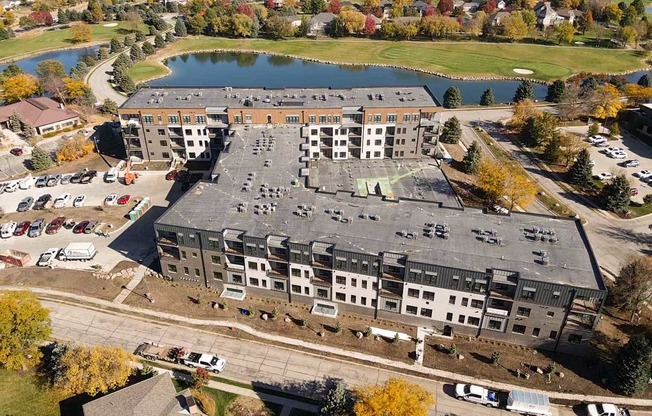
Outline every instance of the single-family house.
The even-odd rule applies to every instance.
[[[464,13],[471,15],[475,14],[479,8],[479,3],[477,2],[464,2],[462,6]]]
[[[420,16],[422,16],[426,13],[426,9],[431,6],[427,3],[421,0],[416,0],[418,1],[413,2],[410,7],[414,9],[418,12]]]
[[[392,7],[393,3],[391,0],[381,0],[379,7],[381,8],[383,15],[383,19],[387,19],[390,15],[390,11]]]
[[[38,135],[54,132],[77,125],[80,121],[79,114],[66,108],[61,104],[47,97],[40,97],[36,98],[31,98],[2,107],[0,107],[0,128],[11,128],[10,121],[13,114],[17,114],[23,125],[29,125],[33,127]]]
[[[322,12],[312,17],[309,22],[309,27],[308,34],[311,36],[322,36],[327,34],[330,24],[336,15],[332,13]]]
[[[496,6],[498,10],[502,10],[505,9],[506,5],[506,2],[504,0],[500,0],[496,5]]]
[[[454,8],[463,8],[464,2],[463,0],[455,0],[453,3]]]
[[[375,29],[379,30],[381,27],[382,23],[382,19],[372,14],[368,14],[366,18],[370,18],[374,21],[374,25]]]
[[[419,23],[421,19],[421,17],[417,16],[401,16],[403,17],[399,17],[391,19],[391,20],[395,22],[399,22],[404,24]]]
[[[559,16],[570,23],[574,25],[578,22],[578,18],[579,19],[583,16],[583,12],[579,10],[575,9],[564,8],[560,8],[556,10],[556,11]]]
[[[537,22],[538,26],[544,29],[550,26],[556,25],[562,22],[564,19],[560,16],[557,13],[552,7],[550,1],[537,3],[533,9],[537,16]]]
[[[497,27],[502,26],[502,22],[508,15],[509,17],[511,13],[506,11],[501,11],[493,14],[490,18],[491,26]]]
[[[1,6],[3,10],[7,11],[11,10],[15,10],[21,3],[21,1],[15,0],[2,0],[4,1],[0,1],[0,6]]]
[[[302,19],[302,17],[301,16],[293,15],[291,16],[285,16],[285,19],[290,23],[292,27],[296,28],[300,26]]]
[[[82,405],[83,416],[167,416],[192,415],[203,415],[200,411],[188,389],[177,392],[168,373],[166,372],[104,396]]]
[[[361,7],[359,4],[353,3],[347,0],[346,1],[342,1],[340,4],[342,8],[347,7],[351,7],[360,11]]]

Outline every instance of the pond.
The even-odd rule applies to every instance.
[[[92,47],[88,47],[57,51],[49,52],[12,62],[17,65],[25,72],[35,74],[37,65],[44,60],[58,60],[63,64],[67,72],[79,62],[80,58],[86,55],[92,55],[96,57],[100,46],[94,46]],[[10,63],[0,64],[0,71],[1,71]]]

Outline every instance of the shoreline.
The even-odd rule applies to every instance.
[[[401,65],[376,63],[369,63],[357,64],[304,57],[297,55],[263,51],[252,49],[209,48],[183,52],[175,52],[163,53],[159,56],[154,55],[152,61],[166,68],[166,74],[143,79],[137,84],[145,84],[149,82],[169,76],[173,71],[163,62],[167,59],[184,55],[203,53],[232,53],[255,54],[284,57],[311,62],[332,65],[378,67],[412,71],[435,76],[445,79],[460,81],[520,81],[527,80],[535,84],[544,85],[549,85],[554,81],[546,81],[517,75],[513,76],[459,76],[432,71],[424,69]],[[603,75],[610,76],[627,75],[641,71],[648,71],[652,70],[652,66],[648,65],[641,68],[617,73],[597,73],[592,75]],[[572,73],[571,77],[577,75]]]
[[[92,47],[96,46],[100,46],[108,43],[105,41],[92,41],[81,45],[75,45],[70,47],[49,49],[37,51],[20,55],[13,56],[9,58],[0,59],[0,65],[9,64],[14,63],[20,60],[28,59],[33,57],[49,53],[56,52],[60,52]]]

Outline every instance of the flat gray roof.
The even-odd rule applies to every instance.
[[[266,130],[266,141],[262,137],[263,128],[237,132],[231,139],[228,151],[221,154],[213,172],[218,178],[217,182],[199,182],[158,219],[156,223],[219,232],[226,228],[246,231],[247,235],[262,237],[272,234],[290,237],[291,241],[302,243],[317,241],[332,243],[339,249],[376,255],[382,252],[407,253],[408,260],[482,272],[492,268],[519,272],[523,278],[566,284],[595,289],[603,289],[597,279],[598,270],[585,235],[578,221],[523,213],[507,215],[489,214],[477,209],[461,208],[440,180],[444,175],[427,161],[382,161],[383,166],[391,166],[397,174],[406,174],[399,180],[386,180],[385,184],[399,197],[414,195],[416,199],[389,200],[378,195],[361,196],[358,172],[379,169],[371,160],[356,160],[344,162],[323,161],[315,162],[320,167],[309,169],[299,160],[303,155],[298,129],[285,126]],[[450,229],[449,239],[425,236],[426,224],[446,224]],[[302,171],[311,176],[318,171],[326,192],[306,187]],[[356,164],[360,167],[322,178],[336,166],[351,166]],[[338,191],[336,183],[341,179],[347,180],[346,191]],[[414,175],[415,169],[419,166],[425,168],[429,176]],[[546,251],[550,263],[543,265],[541,249]],[[297,212],[314,209],[312,215],[300,216]],[[439,181],[434,190],[427,182],[435,178]],[[419,196],[419,186],[423,186],[427,186]],[[402,236],[409,233],[416,239]],[[537,228],[546,232],[535,233]]]
[[[179,88],[143,88],[138,90],[125,101],[120,108],[125,109],[162,109],[224,107],[243,108],[247,99],[250,108],[312,108],[367,107],[377,108],[408,107],[431,107],[439,105],[434,96],[427,86],[416,87],[401,86],[395,87],[330,88],[283,88],[279,89],[223,87]]]

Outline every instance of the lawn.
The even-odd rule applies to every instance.
[[[123,38],[128,32],[123,28],[128,22],[116,22],[119,26],[111,27],[104,27],[103,23],[91,25],[93,35],[90,43],[73,44],[72,40],[71,29],[56,30],[48,31],[36,36],[25,36],[4,40],[0,42],[0,61],[7,61],[11,58],[22,56],[35,53],[72,47],[80,47],[87,46],[91,43],[103,42],[107,42],[113,37]]]
[[[38,385],[35,376],[31,373],[24,374],[3,369],[0,369],[0,410],[3,415],[23,416],[31,416],[35,415],[42,416],[59,416],[59,402],[62,398],[54,393],[42,390]]]
[[[643,58],[633,51],[571,46],[549,46],[525,44],[466,42],[399,42],[358,39],[321,40],[297,39],[278,41],[259,39],[230,39],[206,37],[183,38],[167,47],[163,53],[172,54],[214,49],[247,50],[285,54],[349,64],[384,64],[402,66],[450,75],[471,77],[478,76],[516,76],[512,69],[519,68],[534,70],[532,78],[547,80],[565,78],[580,72],[612,73],[644,68]],[[147,71],[160,72],[153,69],[157,64],[149,61],[140,65],[138,72],[143,73]]]
[[[140,62],[136,63],[133,67],[129,69],[128,73],[131,77],[136,84],[145,80],[149,80],[154,79],[169,73],[169,70],[165,66],[149,61],[144,62]]]

